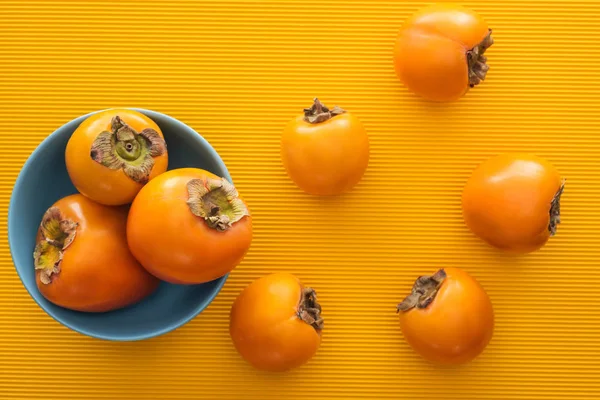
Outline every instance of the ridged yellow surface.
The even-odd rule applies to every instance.
[[[463,3],[482,14],[494,30],[495,44],[489,51],[491,69],[487,81],[458,102],[447,105],[430,105],[408,93],[395,78],[392,65],[392,47],[400,22],[425,3],[418,1],[122,1],[14,1],[0,1],[0,322],[0,400],[9,399],[457,399],[600,399],[600,132],[600,4],[597,0],[561,1],[470,1]],[[201,132],[218,150],[254,214],[255,238],[251,251],[210,307],[186,326],[162,337],[138,343],[112,343],[87,338],[62,327],[39,309],[21,285],[12,264],[6,238],[7,208],[14,181],[29,153],[58,126],[89,111],[118,106],[149,108],[174,116]],[[472,168],[489,156],[506,151],[530,151],[549,159],[569,181],[562,201],[563,219],[558,235],[541,251],[525,257],[504,256],[470,235],[461,218],[460,192]],[[323,306],[326,326],[321,350],[307,366],[282,376],[254,371],[237,356],[228,336],[228,312],[234,298],[248,282],[271,271],[290,271],[317,290]],[[399,330],[395,307],[417,276],[444,266],[461,266],[474,275],[487,289],[496,310],[496,334],[483,356],[462,368],[441,368],[427,364],[410,350]],[[285,123],[316,97],[352,111],[362,119],[371,137],[372,155],[367,175],[353,194],[325,200],[302,195],[286,177],[279,158],[279,135]]]

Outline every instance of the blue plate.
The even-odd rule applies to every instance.
[[[8,215],[8,235],[11,254],[18,274],[28,292],[46,313],[62,324],[78,332],[96,338],[119,341],[129,341],[140,340],[164,334],[185,324],[205,309],[216,296],[226,281],[227,275],[214,281],[199,285],[174,285],[163,282],[155,293],[139,303],[120,310],[97,314],[72,311],[55,305],[46,300],[37,289],[32,256],[38,227],[43,214],[55,201],[76,191],[69,178],[65,163],[65,147],[71,135],[83,120],[94,113],[90,113],[67,123],[55,131],[42,142],[27,160],[18,177],[12,192]],[[201,168],[232,181],[227,169],[217,153],[206,140],[185,124],[164,114],[142,109],[134,109],[153,119],[162,130],[168,147],[169,157],[169,169],[188,167]]]

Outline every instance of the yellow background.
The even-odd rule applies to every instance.
[[[315,399],[600,399],[600,130],[600,3],[596,0],[562,1],[464,1],[485,17],[494,31],[495,44],[489,51],[489,79],[458,102],[446,105],[431,105],[408,93],[395,78],[392,65],[393,42],[401,22],[424,3],[419,1],[153,1],[0,1],[0,373],[0,399]],[[147,108],[170,114],[202,133],[218,149],[255,216],[255,241],[245,261],[234,271],[220,295],[205,312],[181,329],[156,339],[135,343],[112,343],[87,338],[57,324],[36,305],[23,288],[13,268],[6,239],[7,208],[14,180],[30,152],[58,126],[92,110],[118,106]],[[568,180],[562,204],[563,220],[556,237],[541,251],[525,257],[509,257],[487,247],[469,233],[460,216],[460,192],[471,170],[486,157],[506,151],[530,151],[549,159]],[[323,347],[307,366],[281,376],[251,370],[235,353],[227,333],[229,309],[236,294],[250,281],[271,271],[291,271],[318,291],[324,309],[325,325]],[[461,266],[482,282],[491,297],[496,311],[496,333],[486,352],[474,362],[458,369],[430,366],[411,351],[401,336],[394,307],[409,290],[416,276],[444,266]],[[287,179],[279,159],[279,135],[286,122],[311,103],[313,96],[357,114],[369,131],[372,147],[370,167],[360,186],[348,196],[325,200],[305,196]]]

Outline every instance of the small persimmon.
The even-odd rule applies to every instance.
[[[43,296],[52,303],[73,310],[88,312],[103,312],[122,308],[137,302],[149,295],[158,287],[159,281],[145,270],[132,255],[127,245],[126,234],[127,208],[121,207],[110,207],[98,204],[80,194],[74,194],[61,199],[52,205],[44,214],[38,232],[34,254],[37,287]]]
[[[161,279],[172,283],[189,284],[205,283],[226,275],[240,263],[249,249],[252,239],[252,226],[249,210],[233,185],[228,181],[202,169],[190,168],[183,168],[168,171],[147,183],[136,197],[130,208],[127,230],[128,243],[133,254],[148,271]]]
[[[295,182],[298,187],[307,193],[315,195],[337,195],[350,191],[362,178],[367,168],[369,159],[369,140],[365,128],[355,115],[336,106],[331,109],[324,106],[318,99],[314,99],[314,104],[300,115],[290,121],[284,130],[281,143],[281,155],[283,164],[290,178]]]
[[[459,268],[439,269],[433,276],[422,276],[417,279],[410,294],[396,307],[400,317],[401,329],[406,340],[415,351],[427,360],[441,364],[462,364],[472,360],[482,353],[489,343],[493,335],[494,325],[494,313],[491,300],[481,285],[471,276]]]
[[[166,144],[161,131],[157,124],[142,113],[127,109],[111,109],[93,114],[81,123],[73,133],[67,144],[65,155],[67,170],[72,182],[79,192],[97,202],[106,205],[121,205],[131,203],[143,185],[167,169],[168,159]]]
[[[471,10],[454,4],[444,3],[423,8],[406,21],[401,28],[395,44],[394,57],[394,67],[399,78],[408,89],[416,94],[433,101],[451,101],[459,99],[471,88],[483,81],[489,68],[484,53],[493,43],[491,32],[486,22],[477,14]]]
[[[230,335],[236,349],[245,360],[258,369],[274,372],[281,372],[299,367],[309,361],[316,353],[320,345],[323,326],[321,311],[314,289],[306,287],[293,275],[285,273],[274,273],[255,280],[242,291],[233,303],[230,315]]]
[[[560,221],[560,201],[564,188],[564,183],[554,166],[546,160],[531,154],[514,154],[510,153],[493,157],[485,161],[475,169],[465,185],[462,196],[462,209],[465,222],[472,232],[494,247],[513,253],[527,253],[535,251],[545,245],[551,236],[555,235]]]

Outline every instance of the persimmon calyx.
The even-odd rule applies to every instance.
[[[556,233],[558,225],[561,223],[560,208],[560,200],[564,190],[566,180],[563,180],[560,187],[555,194],[551,202],[551,205],[549,213],[550,215],[550,219],[548,227],[549,233],[550,231],[550,236],[554,236]]]
[[[52,282],[52,276],[60,273],[60,266],[63,258],[64,252],[71,244],[75,239],[78,223],[64,217],[57,207],[51,207],[45,213],[40,224],[38,240],[35,247],[33,256],[35,270],[40,272],[39,276],[40,280],[43,284],[48,284]]]
[[[324,326],[324,321],[321,315],[321,307],[317,300],[317,296],[315,290],[311,288],[304,288],[302,292],[300,302],[299,302],[297,314],[298,318],[310,325],[318,332],[322,331]]]
[[[147,128],[138,133],[123,121],[119,116],[114,116],[111,122],[111,131],[104,131],[99,134],[92,144],[90,155],[93,160],[108,168],[115,170],[122,169],[126,176],[138,183],[143,184],[147,183],[154,164],[154,158],[166,153],[166,144],[163,138],[153,129]]]
[[[218,231],[226,231],[234,224],[246,216],[250,215],[247,207],[232,184],[223,178],[220,179],[209,178],[205,179],[192,179],[187,183],[188,197],[187,204],[193,215],[203,218],[209,227]]]
[[[338,115],[347,112],[338,106],[335,106],[331,109],[330,109],[321,103],[318,98],[315,98],[312,107],[304,109],[304,120],[309,123],[314,124],[320,123],[328,120]]]
[[[492,31],[490,28],[485,38],[471,50],[467,51],[467,56],[469,84],[471,88],[484,81],[489,67],[487,64],[487,57],[483,55],[487,49],[493,45]]]
[[[422,309],[427,307],[432,303],[447,275],[444,269],[440,269],[433,276],[420,276],[415,282],[412,289],[411,294],[406,297],[397,307],[397,312],[403,311],[404,312],[414,308]]]

